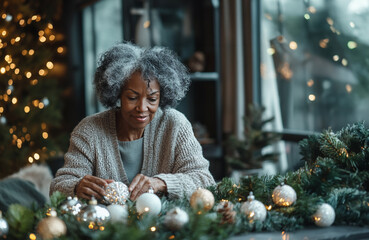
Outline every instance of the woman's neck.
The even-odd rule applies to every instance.
[[[116,114],[116,126],[117,136],[119,141],[131,141],[136,140],[142,138],[144,133],[144,129],[134,129],[129,127],[128,124],[124,124],[124,123],[121,116],[120,115],[118,111]]]

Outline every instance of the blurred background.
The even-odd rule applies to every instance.
[[[97,102],[92,81],[99,55],[117,42],[129,41],[145,47],[165,46],[175,51],[191,73],[192,84],[187,96],[178,107],[191,121],[196,136],[203,147],[205,157],[210,161],[211,171],[216,179],[247,170],[246,174],[274,174],[296,169],[302,165],[298,142],[312,134],[328,129],[337,131],[349,124],[365,121],[369,118],[369,45],[369,0],[144,0],[0,0],[0,178],[5,177],[28,165],[36,163],[47,163],[54,172],[63,163],[63,154],[67,151],[70,133],[79,121],[86,116],[105,109]]]

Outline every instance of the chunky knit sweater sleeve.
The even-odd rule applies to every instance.
[[[168,171],[167,167],[170,166],[170,172],[157,174],[155,176],[165,181],[169,198],[189,197],[196,189],[201,187],[203,188],[215,184],[215,182],[209,170],[209,161],[203,157],[202,148],[201,146],[195,137],[190,122],[180,113],[175,110],[168,110],[173,112],[167,114],[172,120],[167,120],[165,132],[171,137],[163,137],[162,141],[163,146],[166,146],[161,150],[171,149],[172,153],[172,159],[165,159],[166,156],[162,155],[160,160],[163,162],[161,164],[163,172]],[[166,167],[162,165],[165,163]]]

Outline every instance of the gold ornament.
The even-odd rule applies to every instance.
[[[57,217],[57,214],[55,210],[51,210],[50,212],[50,216],[43,219],[39,222],[36,228],[37,233],[40,235],[42,239],[52,239],[57,238],[66,234],[67,228],[65,224],[62,220]]]
[[[295,190],[290,186],[283,183],[281,185],[277,186],[274,190],[272,195],[273,201],[276,205],[281,206],[286,206],[284,207],[290,206],[295,202],[297,197],[296,194]]]
[[[208,210],[212,209],[215,200],[213,195],[209,190],[200,188],[193,192],[190,199],[190,204],[193,209],[200,210],[208,211]]]

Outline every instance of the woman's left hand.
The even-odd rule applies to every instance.
[[[130,198],[133,202],[134,201],[142,194],[148,192],[150,188],[152,188],[154,192],[154,193],[161,192],[165,193],[167,189],[164,181],[158,178],[152,177],[148,177],[142,174],[137,174],[139,175],[136,175],[132,181],[132,182],[129,187],[130,194]]]

